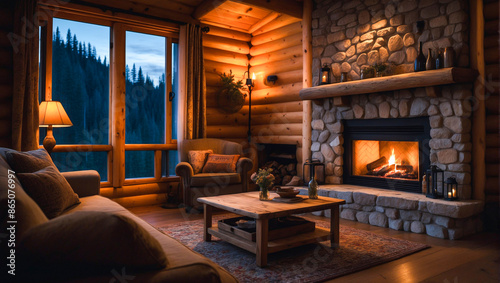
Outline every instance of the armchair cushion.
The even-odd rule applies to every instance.
[[[213,151],[211,150],[190,150],[188,153],[189,158],[189,162],[193,168],[194,174],[197,174],[201,172],[206,162],[209,155],[213,153]]]
[[[207,186],[207,187],[214,186],[221,186],[221,187],[232,184],[237,184],[241,182],[240,174],[236,173],[201,173],[193,176],[191,179],[190,185],[194,187]]]
[[[94,170],[82,170],[80,171],[62,172],[61,174],[63,175],[70,185],[75,193],[77,193],[79,197],[84,197],[94,195],[99,195],[100,191],[100,176],[98,172]]]
[[[237,162],[241,155],[233,155],[213,154],[209,154],[208,159],[203,169],[202,173],[236,173],[236,166]]]

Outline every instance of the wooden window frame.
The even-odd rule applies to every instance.
[[[178,176],[162,176],[162,151],[177,150],[177,140],[172,139],[172,104],[168,98],[168,94],[172,89],[172,43],[178,43],[179,33],[178,25],[155,20],[145,19],[134,17],[129,21],[128,16],[120,15],[111,15],[90,10],[86,7],[72,4],[64,7],[55,7],[42,4],[38,7],[45,15],[39,24],[42,28],[41,49],[43,53],[41,62],[44,100],[52,100],[52,51],[53,21],[54,17],[68,20],[100,25],[110,27],[110,55],[109,82],[110,86],[109,101],[109,145],[76,144],[72,145],[56,145],[53,152],[107,152],[108,160],[107,181],[101,183],[101,187],[122,187],[126,185],[132,185],[163,182],[179,181]],[[125,31],[137,32],[165,37],[166,44],[165,105],[165,144],[125,144],[125,110],[125,82],[124,75],[125,71]],[[125,151],[154,151],[154,177],[145,178],[125,179]]]

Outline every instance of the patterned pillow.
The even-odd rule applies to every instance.
[[[206,162],[208,155],[213,153],[213,151],[211,150],[190,150],[188,153],[189,162],[193,168],[194,172],[194,174],[197,174],[201,172]]]
[[[229,155],[213,154],[209,154],[208,159],[203,169],[203,173],[236,173],[236,164],[240,156],[241,155]]]
[[[49,219],[53,218],[61,214],[63,211],[72,206],[80,203],[78,196],[73,190],[67,181],[57,170],[53,165],[32,173],[20,173],[16,174],[23,187],[26,192],[38,205]]]

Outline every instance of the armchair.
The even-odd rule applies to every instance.
[[[188,152],[191,150],[203,150],[212,149],[214,154],[243,154],[242,147],[239,143],[226,141],[218,139],[195,139],[193,140],[184,140],[179,144],[180,162],[176,167],[176,175],[180,176],[183,189],[184,203],[188,211],[193,207],[200,208],[201,204],[196,201],[198,197],[219,195],[246,192],[249,186],[249,179],[248,172],[253,168],[253,163],[251,159],[244,157],[239,158],[236,165],[236,173],[202,173],[194,174],[194,170],[188,160]]]

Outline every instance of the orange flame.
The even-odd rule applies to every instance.
[[[396,163],[396,159],[394,151],[394,148],[392,148],[392,155],[390,157],[388,163],[389,161],[389,165],[397,164]]]

